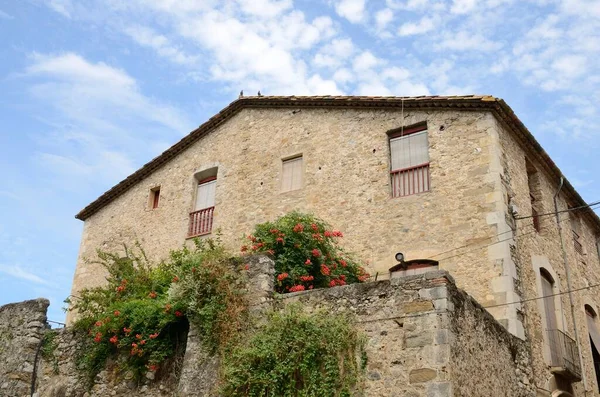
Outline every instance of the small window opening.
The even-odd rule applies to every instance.
[[[570,218],[570,222],[572,231],[574,248],[577,254],[581,255],[585,254],[583,245],[582,241],[581,220],[579,216],[573,210],[569,214]]]
[[[430,163],[428,149],[428,133],[426,124],[422,124],[398,129],[388,132],[390,149],[390,173],[392,197],[400,197],[425,192],[430,190]]]
[[[594,369],[597,383],[598,391],[600,391],[600,331],[597,322],[597,315],[594,309],[589,305],[585,305],[586,320],[587,322],[593,361]]]
[[[150,205],[151,209],[155,209],[159,207],[160,195],[160,186],[152,189],[151,188],[150,195]]]

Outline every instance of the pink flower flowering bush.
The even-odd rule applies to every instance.
[[[332,229],[328,224],[312,215],[296,212],[292,212],[273,221],[257,225],[253,234],[246,236],[247,243],[241,247],[241,252],[246,254],[251,253],[264,252],[274,256],[276,273],[275,277],[276,291],[280,293],[294,292],[317,288],[331,287],[366,281],[370,276],[356,261],[339,246],[339,241],[343,236],[342,232]]]

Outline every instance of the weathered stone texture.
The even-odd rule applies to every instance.
[[[414,397],[489,396],[491,391],[510,391],[510,395],[516,397],[533,397],[533,393],[529,355],[524,343],[508,332],[464,292],[458,289],[447,272],[439,271],[389,280],[295,293],[272,298],[272,283],[264,283],[263,274],[272,274],[273,261],[266,257],[253,257],[249,260],[257,267],[249,272],[249,290],[257,296],[253,306],[281,308],[291,303],[300,303],[306,311],[327,310],[331,312],[349,312],[354,314],[359,327],[366,336],[367,365],[364,383],[365,389],[364,396],[410,396]],[[139,385],[134,383],[123,374],[111,369],[102,371],[96,378],[96,383],[91,390],[86,391],[75,369],[75,358],[78,345],[75,335],[67,328],[58,333],[58,346],[55,352],[56,364],[39,359],[35,397],[152,396],[214,396],[218,377],[218,361],[203,351],[199,338],[192,327],[188,336],[187,348],[179,382],[145,380]],[[28,394],[12,388],[1,396],[22,397]],[[40,307],[28,307],[40,319]],[[20,365],[21,357],[9,356],[13,363]],[[261,316],[261,310],[256,310],[254,315]]]
[[[540,268],[546,269],[555,279],[556,293],[568,291],[567,279],[555,215],[540,217],[541,232],[534,231],[532,218],[516,220],[515,239],[505,243],[513,245],[514,257],[518,265],[520,279],[519,283],[525,299],[532,299],[542,296],[540,276]],[[559,186],[559,178],[550,174],[515,138],[503,125],[497,125],[504,163],[500,170],[503,179],[507,182],[502,190],[505,212],[509,213],[507,196],[519,210],[518,216],[531,216],[531,205],[527,174],[526,159],[537,171],[535,178],[535,195],[539,213],[554,212],[553,198]],[[540,395],[549,396],[558,389],[571,391],[568,382],[553,375],[549,370],[550,357],[544,319],[544,306],[540,299],[520,305],[514,305],[525,319],[526,333],[531,350],[535,379]],[[600,264],[595,244],[600,232],[592,221],[583,211],[577,214],[582,221],[582,240],[585,256],[575,252],[570,222],[573,213],[565,212],[559,215],[571,278],[571,289],[578,290],[587,286],[600,284]],[[586,396],[600,396],[594,370],[584,308],[587,303],[596,310],[600,307],[599,288],[588,289],[572,293],[583,358],[583,368],[586,379]],[[557,326],[574,339],[573,324],[568,293],[555,297]],[[564,189],[558,198],[558,206],[561,211],[575,204],[575,198],[567,196]],[[583,381],[574,384],[576,393],[583,395]]]
[[[37,299],[23,302],[5,305],[0,307],[0,396],[13,397],[20,397],[29,396],[34,378],[35,361],[46,326],[46,311],[50,301],[46,299]]]
[[[72,292],[103,282],[103,272],[99,266],[84,262],[83,258],[94,258],[96,248],[119,249],[122,242],[140,241],[151,258],[164,258],[170,250],[181,246],[186,238],[189,212],[193,209],[196,172],[218,166],[214,228],[222,229],[224,242],[235,250],[239,249],[243,233],[252,231],[255,225],[294,210],[311,211],[346,233],[343,246],[368,263],[371,271],[387,274],[387,269],[394,264],[394,253],[402,251],[410,258],[425,258],[472,241],[489,241],[497,230],[485,220],[488,213],[496,209],[486,198],[496,188],[489,172],[490,159],[495,153],[490,145],[495,118],[488,112],[458,111],[405,111],[403,120],[401,110],[315,109],[244,109],[152,174],[86,220]],[[387,131],[420,122],[428,122],[431,168],[431,192],[400,198],[390,198],[389,147]],[[472,252],[446,261],[442,256],[440,266],[452,272],[459,285],[480,300],[495,301],[489,290],[490,280],[498,274],[493,262],[481,262],[481,252]],[[304,160],[304,187],[297,191],[280,193],[281,159],[301,152]],[[160,207],[154,211],[148,208],[149,190],[161,184]],[[478,271],[473,273],[469,265],[475,262],[480,263]]]

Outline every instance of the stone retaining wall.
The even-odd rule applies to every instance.
[[[264,310],[273,307],[277,309],[293,303],[300,303],[308,312],[323,309],[333,312],[349,311],[355,314],[359,328],[367,335],[367,364],[364,396],[435,397],[509,395],[516,397],[535,396],[527,344],[509,333],[487,312],[463,291],[457,289],[451,276],[446,271],[434,271],[419,275],[395,278],[390,280],[308,291],[273,297],[273,261],[266,257],[248,257],[252,314],[262,316]],[[94,388],[87,393],[78,381],[73,359],[77,343],[69,329],[61,330],[58,335],[59,342],[54,355],[56,362],[39,360],[36,397],[95,396],[211,396],[218,376],[218,360],[203,353],[198,335],[192,327],[188,336],[187,348],[179,381],[154,381],[148,378],[141,386],[119,377],[115,371],[104,371],[97,376]],[[0,357],[10,362],[11,373],[1,372],[0,383],[4,387],[2,397],[20,397],[28,395],[34,355],[15,354],[22,342],[13,347],[12,343],[4,343],[12,353]],[[37,300],[1,308],[0,313],[21,313],[16,317],[28,319],[21,322],[18,335],[26,335],[23,329],[36,329],[38,342],[44,330],[34,323],[41,320],[48,301]],[[7,383],[13,374],[29,374],[18,383]],[[0,317],[2,330],[6,329],[11,315]],[[29,353],[34,352],[36,345],[32,339],[28,345]],[[29,372],[21,371],[26,366]]]

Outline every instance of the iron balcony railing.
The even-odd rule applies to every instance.
[[[210,207],[190,213],[190,219],[188,233],[188,237],[193,237],[202,235],[210,233],[212,229],[213,221],[214,207]]]
[[[581,380],[581,370],[578,349],[575,340],[574,340],[563,332],[557,329],[547,330],[550,347],[551,359],[551,366],[553,371],[567,377],[578,380]]]

